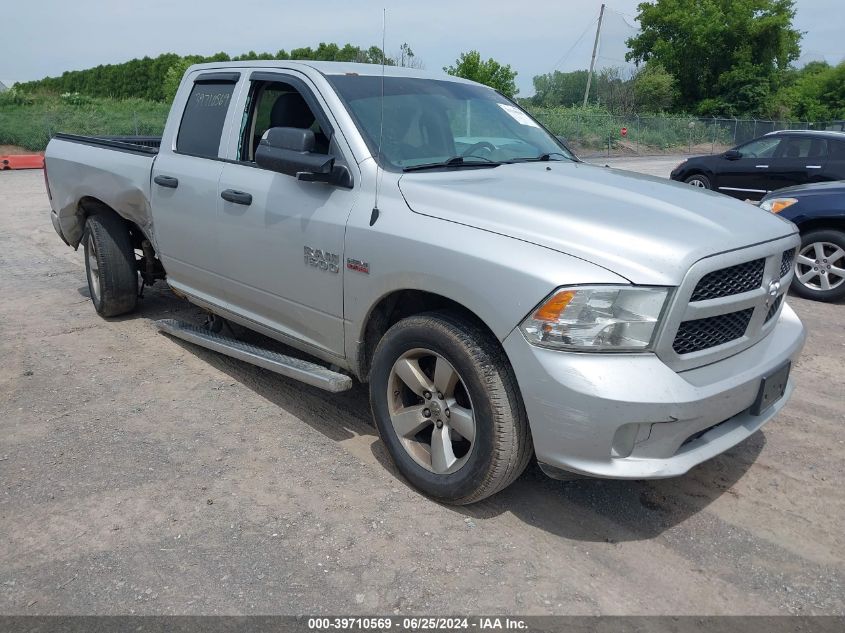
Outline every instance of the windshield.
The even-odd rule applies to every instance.
[[[374,156],[379,156],[379,139],[381,135],[380,163],[387,169],[399,171],[416,166],[442,163],[456,157],[463,157],[463,161],[452,161],[453,166],[537,160],[574,160],[572,154],[523,110],[490,88],[446,80],[394,77],[384,77],[383,129],[381,125],[382,102],[382,76],[335,75],[328,78],[346,105]]]

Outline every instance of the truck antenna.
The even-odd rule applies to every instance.
[[[383,9],[382,48],[381,46],[382,61],[380,112],[380,121],[379,140],[377,149],[376,162],[375,191],[374,202],[369,225],[373,226],[377,220],[380,214],[378,206],[380,183],[382,171],[380,167],[381,149],[383,138],[384,98],[384,87],[386,56],[385,51],[386,17],[386,8]]]

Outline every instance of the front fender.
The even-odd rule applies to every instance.
[[[368,273],[346,267],[344,286],[345,346],[347,357],[355,365],[369,314],[382,298],[398,290],[419,290],[439,295],[457,303],[474,313],[501,342],[542,299],[558,286],[576,284],[629,283],[627,279],[587,261],[517,239],[449,221],[413,213],[399,196],[386,191],[380,202],[381,212],[376,223],[370,227],[371,209],[359,204],[351,213],[346,235],[345,257],[369,263]]]

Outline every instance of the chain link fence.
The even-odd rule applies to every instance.
[[[825,121],[800,121],[702,117],[615,115],[569,110],[552,110],[532,109],[532,114],[555,134],[564,139],[569,147],[582,157],[640,155],[653,155],[687,153],[692,154],[710,154],[719,153],[739,144],[773,131],[787,129],[817,130],[832,129],[843,130],[843,122]]]

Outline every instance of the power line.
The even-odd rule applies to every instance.
[[[615,9],[608,7],[609,10],[616,14],[620,16],[625,24],[630,28],[634,30],[639,31],[639,27],[637,27],[627,22],[625,18],[629,18],[635,22],[637,21],[637,17],[626,13],[621,12]]]
[[[562,57],[554,64],[551,70],[552,71],[556,70],[569,56],[585,36],[591,29],[598,19],[598,14],[597,16],[588,23],[581,34],[578,38]]]

